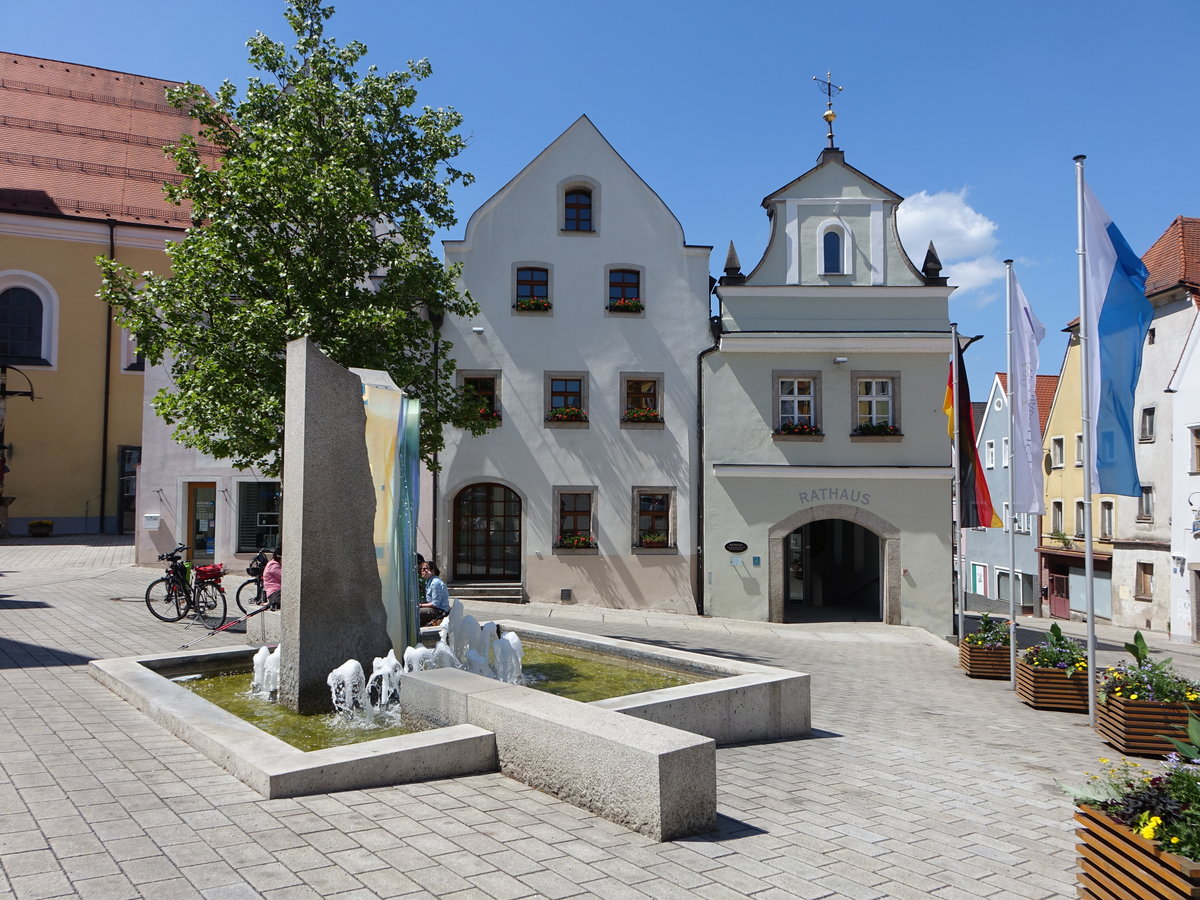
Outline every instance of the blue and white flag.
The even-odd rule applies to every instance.
[[[1012,278],[1010,321],[1012,325],[1011,369],[1008,374],[1012,399],[1011,425],[1012,481],[1013,512],[1040,514],[1045,513],[1042,462],[1042,437],[1036,391],[1037,370],[1039,366],[1039,346],[1046,333],[1045,327],[1034,314],[1014,274]]]
[[[1084,227],[1086,256],[1084,296],[1090,377],[1087,387],[1091,415],[1091,446],[1094,462],[1091,491],[1140,497],[1141,487],[1135,459],[1134,394],[1140,372],[1143,344],[1154,311],[1143,290],[1149,273],[1091,191],[1084,184]]]

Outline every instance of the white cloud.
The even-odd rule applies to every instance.
[[[995,235],[996,223],[974,209],[966,201],[967,188],[956,192],[943,191],[932,194],[922,191],[908,197],[898,208],[897,225],[901,240],[914,263],[919,267],[924,259],[927,246],[932,241],[944,266],[943,275],[963,293],[980,289],[1004,278],[1003,263],[991,254],[998,242]],[[979,296],[979,306],[987,305],[996,297],[993,293]]]
[[[956,192],[943,191],[933,194],[921,191],[905,199],[898,209],[898,228],[902,242],[914,260],[919,263],[929,242],[933,241],[943,263],[988,254],[996,245],[997,241],[994,235],[997,225],[965,202],[967,188]]]

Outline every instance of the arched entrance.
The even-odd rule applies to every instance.
[[[783,621],[882,621],[881,543],[877,535],[860,525],[843,519],[825,519],[806,523],[784,537],[784,600]]]
[[[866,619],[893,624],[901,623],[900,600],[901,577],[900,556],[900,530],[890,522],[860,506],[849,504],[826,504],[797,511],[768,529],[769,622],[793,621],[785,617],[806,615],[809,620],[841,620]],[[788,563],[798,557],[803,568],[797,573]],[[819,595],[821,604],[812,603]]]
[[[470,486],[457,493],[453,508],[453,579],[457,581],[519,581],[521,576],[521,500],[517,493],[502,484],[489,483]]]

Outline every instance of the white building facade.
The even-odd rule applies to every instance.
[[[932,253],[922,273],[913,266],[898,239],[894,216],[900,197],[846,163],[840,149],[823,150],[816,167],[764,199],[772,230],[763,258],[747,277],[740,274],[734,253],[719,286],[721,329],[719,346],[704,356],[702,371],[703,607],[706,614],[767,621],[855,619],[914,625],[945,636],[952,631],[951,451],[942,407],[951,348],[947,284]]]
[[[462,266],[460,289],[468,291],[481,309],[470,321],[448,316],[440,329],[457,367],[457,378],[480,394],[481,415],[497,419],[497,426],[480,437],[449,431],[432,503],[435,520],[432,553],[452,588],[518,585],[527,600],[695,612],[697,356],[708,344],[709,247],[687,245],[680,222],[584,116],[580,118],[469,218],[463,239],[445,242],[446,262]]]

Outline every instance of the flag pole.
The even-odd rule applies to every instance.
[[[953,450],[954,506],[954,521],[957,551],[955,561],[957,576],[957,634],[960,643],[965,635],[965,573],[962,523],[963,519],[963,502],[959,453],[961,418],[959,407],[959,374],[958,355],[959,337],[956,323],[951,323],[951,338],[952,396],[954,429],[952,446]]]
[[[1091,408],[1091,365],[1089,344],[1093,324],[1090,320],[1086,286],[1087,253],[1085,231],[1084,190],[1084,155],[1076,155],[1074,159],[1076,171],[1077,213],[1077,247],[1080,309],[1081,395],[1081,412],[1084,462],[1083,515],[1085,554],[1085,613],[1087,624],[1087,648],[1089,725],[1095,726],[1096,717],[1096,690],[1094,598],[1094,563],[1092,539],[1092,495],[1095,465],[1093,417],[1095,413]]]
[[[1007,482],[1008,506],[1003,525],[1008,534],[1009,574],[1010,688],[1016,690],[1017,636],[1016,631],[1016,596],[1017,582],[1015,570],[1016,549],[1015,545],[1014,480],[1014,411],[1013,402],[1014,388],[1013,365],[1013,301],[1015,292],[1013,288],[1013,259],[1006,259],[1004,263],[1006,270],[1006,354],[1007,386],[1006,395],[1008,411],[1008,446],[1003,458],[1008,473]]]

